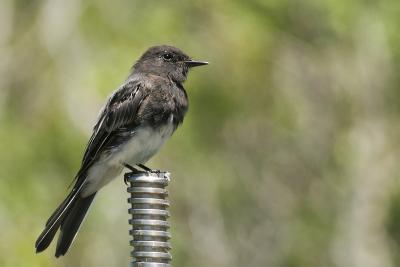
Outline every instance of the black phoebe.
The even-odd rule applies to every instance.
[[[55,256],[58,257],[65,254],[73,241],[86,214],[98,190],[120,174],[124,166],[134,171],[137,170],[132,166],[138,166],[147,171],[153,171],[142,165],[150,159],[183,121],[185,114],[188,109],[188,100],[186,92],[182,84],[186,80],[189,68],[209,64],[206,62],[194,61],[178,48],[164,45],[149,48],[134,65],[130,74],[124,84],[115,91],[108,100],[101,112],[85,151],[81,166],[76,176],[74,186],[66,198],[53,213],[46,223],[45,228],[36,241],[36,252],[40,252],[46,249],[53,239],[58,229],[60,229]]]

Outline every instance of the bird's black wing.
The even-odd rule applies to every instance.
[[[81,170],[78,172],[78,176],[82,172],[88,169],[91,165],[94,159],[102,153],[113,132],[128,125],[131,125],[135,120],[137,111],[140,105],[146,96],[146,90],[140,82],[134,80],[129,82],[128,82],[111,96],[107,104],[103,110],[94,128],[94,130],[86,148],[82,162]]]
[[[53,213],[48,220],[44,230],[36,241],[36,248],[38,253],[48,247],[59,227],[61,227],[61,234],[57,245],[56,256],[63,255],[68,249],[86,213],[88,208],[94,197],[95,193],[87,197],[83,198],[79,196],[84,186],[89,168],[101,154],[112,146],[113,135],[120,129],[134,124],[138,110],[142,102],[147,96],[146,88],[137,80],[131,80],[125,84],[112,95],[100,115],[88,144],[86,148],[81,167],[76,176],[76,181],[70,193],[66,198]]]

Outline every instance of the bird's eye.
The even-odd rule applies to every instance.
[[[174,56],[170,53],[166,53],[162,55],[162,58],[167,61],[170,61],[173,57]]]

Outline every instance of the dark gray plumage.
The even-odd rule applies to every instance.
[[[164,142],[168,139],[183,120],[188,108],[188,98],[182,83],[185,81],[190,68],[207,64],[206,62],[196,61],[191,60],[187,55],[177,48],[164,45],[149,48],[142,56],[133,67],[132,71],[125,83],[112,94],[107,103],[101,112],[85,151],[80,169],[76,176],[75,183],[70,193],[49,218],[43,231],[38,238],[35,245],[37,253],[47,249],[59,228],[60,232],[57,244],[55,256],[58,257],[65,254],[70,246],[98,190],[118,175],[122,170],[124,166],[133,166],[143,164],[158,151]]]

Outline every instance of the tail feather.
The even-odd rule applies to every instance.
[[[66,198],[53,213],[46,223],[45,228],[36,241],[35,245],[37,254],[47,248],[53,240],[57,230],[61,228],[61,232],[59,238],[56,252],[56,256],[63,255],[65,254],[72,242],[76,234],[95,195],[95,193],[87,197],[83,198],[79,195],[83,187],[84,182],[77,184]]]
[[[35,244],[36,249],[36,253],[38,253],[44,250],[49,246],[61,224],[63,215],[65,215],[67,211],[68,207],[72,204],[69,202],[73,201],[73,192],[71,192],[65,199],[57,208],[46,222],[45,228],[39,236]],[[70,203],[69,205],[67,204]]]
[[[58,239],[56,251],[55,256],[58,257],[63,255],[67,252],[75,237],[77,233],[96,194],[96,193],[84,198],[78,197],[66,216],[61,223],[60,230],[60,234]]]
[[[58,207],[52,214],[48,219],[46,223],[46,226],[49,226],[60,214],[65,208],[66,204],[67,203],[69,202],[72,196],[72,191],[63,201]]]
[[[60,223],[58,223],[49,228],[47,227],[46,227],[37,240],[35,244],[36,249],[36,253],[42,252],[43,251],[49,246],[53,239],[58,229],[59,229]]]

